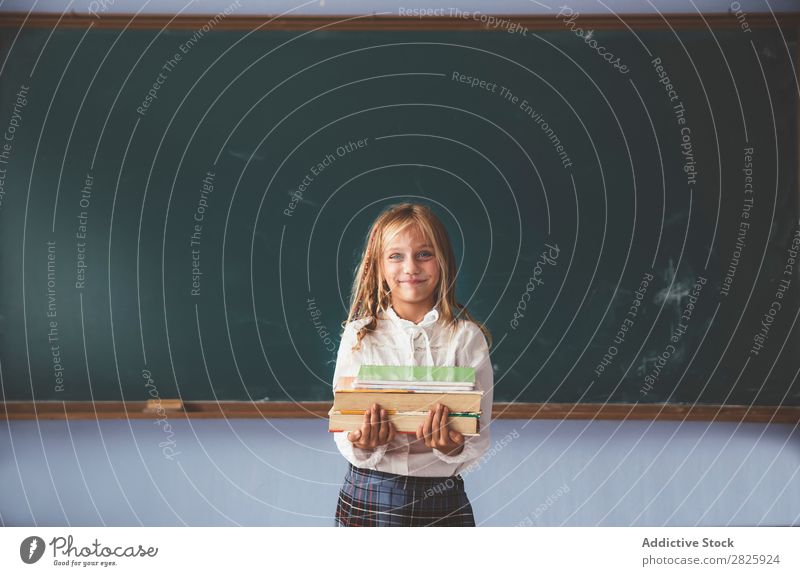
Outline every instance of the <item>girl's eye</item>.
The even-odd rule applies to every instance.
[[[417,254],[417,257],[425,259],[429,258],[433,256],[433,253],[429,251],[422,251]],[[394,253],[389,256],[389,259],[402,259],[403,255],[399,253]]]

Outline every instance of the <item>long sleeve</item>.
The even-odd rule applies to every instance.
[[[433,453],[442,461],[449,464],[458,464],[454,473],[457,474],[466,469],[479,458],[489,447],[491,438],[490,427],[492,413],[493,395],[493,371],[487,343],[483,334],[477,325],[472,324],[469,336],[463,348],[461,365],[473,367],[476,369],[476,388],[483,391],[481,402],[480,436],[466,436],[463,450],[458,454],[451,457],[433,448]]]
[[[387,449],[387,444],[379,446],[373,450],[367,450],[356,447],[347,439],[348,432],[334,432],[334,440],[341,454],[356,467],[365,468],[374,468],[383,457]],[[333,381],[333,387],[337,383],[339,378],[343,376],[356,376],[360,365],[355,358],[355,354],[351,349],[356,340],[356,331],[352,322],[346,326],[339,347]]]

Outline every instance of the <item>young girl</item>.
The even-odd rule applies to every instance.
[[[376,404],[366,413],[359,431],[334,433],[335,442],[349,464],[336,508],[336,526],[475,526],[472,508],[459,473],[476,461],[489,446],[493,382],[486,328],[476,323],[455,297],[456,262],[447,232],[440,220],[425,205],[399,204],[384,211],[373,224],[353,286],[352,302],[341,340],[333,382],[344,376],[356,376],[361,364],[467,366],[476,368],[476,389],[482,390],[480,435],[467,437],[447,427],[448,408],[438,404],[414,434],[399,434],[387,418],[386,411]]]

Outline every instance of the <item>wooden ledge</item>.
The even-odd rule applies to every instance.
[[[182,409],[170,409],[166,400],[163,407],[148,407],[147,402],[12,402],[0,403],[0,420],[93,419],[141,419],[178,418],[207,419],[271,418],[327,418],[331,402],[211,402],[185,401]],[[511,419],[650,420],[679,421],[683,420],[702,421],[800,423],[800,406],[758,406],[726,405],[625,404],[513,403],[495,403],[492,418]]]

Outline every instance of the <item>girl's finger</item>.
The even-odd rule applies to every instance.
[[[371,410],[366,410],[364,416],[364,422],[362,426],[362,432],[360,440],[362,444],[367,444],[371,439],[372,426],[371,423]]]
[[[396,428],[393,423],[390,422],[388,426],[389,428],[389,436],[387,442],[387,443],[391,443],[395,436],[396,432]]]
[[[442,411],[440,405],[437,405],[437,408],[434,414],[432,424],[432,437],[433,445],[437,447],[441,446],[441,417]]]
[[[430,410],[423,424],[423,435],[425,439],[426,446],[431,447],[431,435],[433,416],[433,410]]]
[[[387,441],[390,432],[389,427],[388,416],[385,409],[380,409],[381,425],[381,429],[379,435],[379,444],[385,444]]]
[[[377,404],[374,404],[372,410],[372,436],[371,438],[373,442],[377,442],[380,436],[381,427],[380,414],[378,409]]]
[[[449,409],[447,406],[443,406],[441,420],[440,441],[441,439],[442,444],[449,444],[451,441],[449,435],[448,421],[449,413]]]

